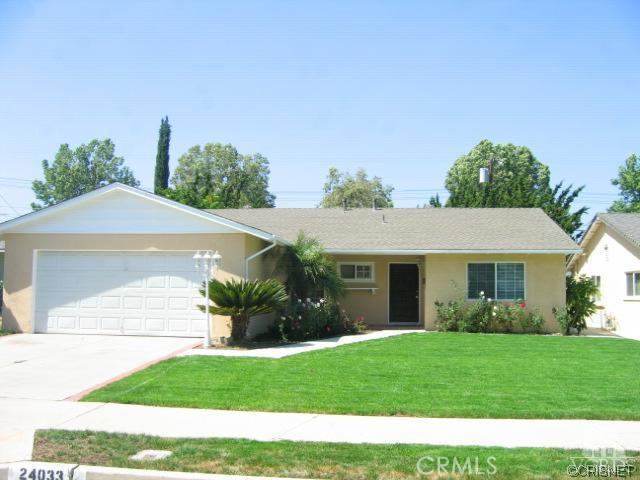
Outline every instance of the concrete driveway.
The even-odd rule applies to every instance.
[[[127,373],[190,348],[198,342],[195,338],[139,337],[117,336],[16,334],[0,338],[0,431],[0,462],[30,460],[34,430],[40,428],[51,428],[90,412],[101,404],[63,401]]]
[[[196,343],[198,339],[190,338],[77,335],[35,334],[18,334],[0,337],[0,398],[43,400],[64,400],[137,368],[184,350]]]

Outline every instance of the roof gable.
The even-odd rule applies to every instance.
[[[636,246],[640,248],[640,213],[602,213],[597,215],[597,218],[601,220],[606,225],[612,228]]]
[[[189,233],[249,233],[264,239],[272,238],[269,234],[218,216],[180,204],[135,188],[116,183],[53,206],[0,224],[0,233],[42,233],[79,234],[83,233],[126,234]]]

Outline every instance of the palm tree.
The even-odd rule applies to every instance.
[[[334,300],[339,299],[344,293],[344,283],[339,275],[335,259],[326,252],[319,241],[300,232],[295,242],[291,245],[285,247],[276,264],[276,272],[286,275],[285,287],[290,294],[302,299],[310,297],[326,296]]]
[[[235,279],[228,280],[224,283],[214,279],[209,284],[209,296],[214,305],[209,306],[210,313],[217,315],[231,316],[231,336],[234,343],[241,342],[245,338],[251,317],[272,312],[282,308],[287,304],[288,296],[284,287],[281,283],[274,279],[249,281],[245,280],[236,281]],[[202,311],[206,311],[204,305],[198,306]],[[200,293],[205,297],[205,290],[201,288]]]

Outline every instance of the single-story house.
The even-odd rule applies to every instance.
[[[599,309],[588,321],[588,326],[613,330],[623,336],[640,339],[640,213],[599,213],[595,217],[583,236],[580,244],[584,253],[572,257],[569,266],[575,273],[591,277],[599,287],[599,292],[595,300]]]
[[[351,317],[363,316],[368,325],[383,327],[405,325],[434,329],[436,317],[434,302],[462,297],[477,298],[481,290],[490,297],[502,300],[526,299],[528,307],[544,314],[547,330],[558,329],[551,308],[565,305],[565,271],[567,255],[578,253],[581,249],[540,209],[279,209],[198,210],[138,189],[115,183],[84,195],[0,224],[0,240],[6,240],[5,302],[3,312],[5,327],[25,332],[86,333],[141,335],[201,336],[204,328],[204,316],[196,307],[204,302],[198,292],[202,277],[192,258],[196,250],[218,250],[222,257],[218,278],[263,278],[273,275],[270,249],[293,242],[300,231],[319,239],[330,254],[334,255],[348,289],[342,304]],[[213,337],[229,335],[226,318],[214,318]],[[265,328],[257,322],[255,328]]]

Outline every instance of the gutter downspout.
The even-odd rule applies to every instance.
[[[271,244],[255,253],[245,258],[244,276],[248,281],[249,271],[249,262],[254,259],[258,257],[277,246],[277,241],[274,235],[271,240],[272,242]]]

